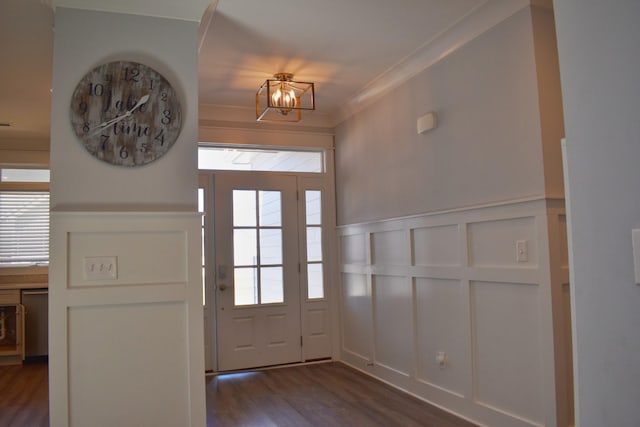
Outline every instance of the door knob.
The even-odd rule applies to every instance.
[[[222,291],[226,290],[227,289],[227,285],[223,284],[219,285],[219,290]]]

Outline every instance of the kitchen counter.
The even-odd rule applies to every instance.
[[[0,283],[0,290],[12,290],[19,289],[17,290],[28,289],[39,289],[48,288],[48,282],[42,283]]]
[[[30,272],[26,274],[17,274],[5,273],[4,271],[0,272],[5,274],[0,274],[0,290],[12,290],[35,289],[39,289],[48,288],[48,275],[46,272]]]

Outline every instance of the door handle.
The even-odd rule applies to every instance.
[[[219,290],[221,291],[225,291],[227,289],[227,285],[223,284],[219,285]]]

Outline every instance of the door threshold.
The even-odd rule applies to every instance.
[[[327,358],[315,359],[302,362],[296,362],[292,363],[251,368],[235,370],[223,371],[206,371],[204,376],[215,376],[229,374],[233,374],[246,373],[260,371],[271,370],[291,367],[312,365],[316,364],[329,363],[335,361],[330,357]]]

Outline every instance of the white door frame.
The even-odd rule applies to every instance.
[[[325,150],[325,172],[321,174],[313,173],[294,173],[298,178],[298,188],[300,192],[306,189],[318,189],[323,191],[323,200],[322,204],[324,233],[323,238],[323,254],[326,261],[325,272],[325,299],[308,301],[305,293],[301,297],[302,325],[305,344],[303,348],[303,360],[313,360],[329,357],[335,360],[339,354],[339,310],[337,304],[339,292],[339,277],[337,269],[338,251],[337,239],[335,231],[335,198],[333,166],[333,150]],[[205,326],[205,354],[207,371],[215,371],[218,365],[216,327],[215,315],[216,295],[213,291],[217,285],[214,269],[216,256],[212,242],[214,238],[213,198],[215,175],[243,173],[236,171],[201,171],[199,178],[200,188],[204,188],[205,206],[204,253],[208,261],[205,270],[205,292],[204,321],[209,322],[210,327]],[[317,327],[319,316],[325,316],[324,323],[327,328],[327,335],[315,333],[309,329],[314,325]]]

